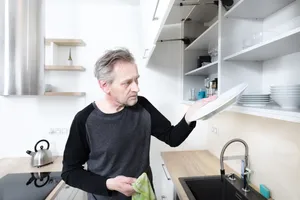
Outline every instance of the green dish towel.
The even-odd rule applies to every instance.
[[[146,173],[143,173],[143,174],[139,176],[137,180],[133,183],[133,189],[137,192],[132,196],[132,200],[156,200],[155,194],[154,193],[150,182],[148,178]]]

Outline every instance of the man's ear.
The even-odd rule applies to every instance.
[[[98,83],[101,89],[107,94],[111,93],[110,92],[110,86],[106,81],[100,80],[99,79]]]

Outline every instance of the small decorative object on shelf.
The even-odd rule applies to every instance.
[[[71,49],[70,47],[69,52],[68,65],[71,66],[73,65],[73,62],[71,54]]]
[[[45,87],[45,92],[52,92],[52,85],[50,84],[46,84]]]

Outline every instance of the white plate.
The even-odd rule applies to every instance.
[[[277,88],[288,87],[300,87],[300,84],[291,84],[287,85],[272,85],[269,87],[273,88]]]
[[[270,100],[266,100],[268,101],[239,101],[237,102],[246,103],[258,103],[256,102],[260,103],[259,102],[263,103],[266,102],[270,102]]]
[[[274,91],[274,93],[273,91],[271,95],[276,94],[300,94],[300,91],[277,91],[279,92]]]
[[[217,99],[211,102],[210,102],[204,106],[202,106],[199,104],[192,104],[190,108],[194,111],[191,115],[191,119],[192,121],[201,120],[206,120],[219,113],[226,109],[228,107],[235,103],[240,96],[248,86],[249,85],[244,83],[239,85],[238,85],[220,95]]]
[[[248,98],[242,97],[239,99],[244,100],[265,100],[266,99],[267,100],[271,98],[269,97],[265,97],[267,98],[263,97],[259,98],[261,97],[254,97]]]
[[[273,89],[277,90],[288,89],[293,89],[298,90],[300,87],[300,86],[293,86],[295,87],[291,86],[286,86],[288,87],[281,86],[283,87],[270,87],[271,90],[275,90]]]
[[[255,104],[250,104],[242,103],[244,104],[240,104],[247,107],[267,107],[265,106],[269,103],[265,103],[259,104],[261,103]]]
[[[300,94],[275,94],[270,97],[274,98],[300,98]]]
[[[267,97],[271,95],[269,94],[258,94],[256,95],[252,94],[254,95],[246,94],[248,95],[244,94],[243,93],[242,97]]]

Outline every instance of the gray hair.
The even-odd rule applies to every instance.
[[[97,61],[95,64],[94,73],[95,77],[99,80],[102,80],[107,82],[110,83],[114,80],[113,74],[113,69],[115,64],[120,61],[131,62],[135,62],[135,60],[133,56],[129,50],[125,48],[119,48],[117,49],[109,50],[104,53]]]

